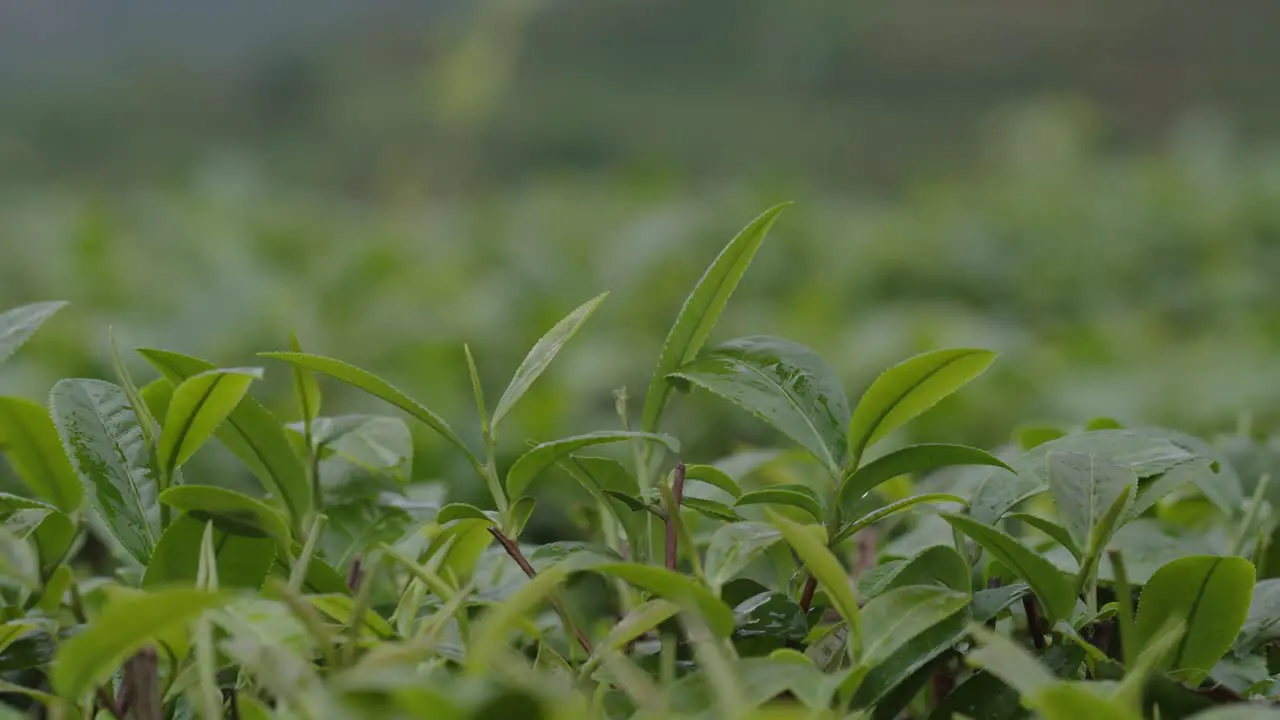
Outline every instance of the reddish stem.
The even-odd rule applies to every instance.
[[[679,510],[682,499],[686,470],[684,463],[677,463],[674,472],[674,477],[672,491],[672,506],[668,508],[665,524],[666,535],[665,539],[666,555],[666,567],[671,570],[675,570],[677,566],[678,554],[678,541],[676,524],[679,519]]]
[[[1036,598],[1029,594],[1023,596],[1022,601],[1027,620],[1028,631],[1032,638],[1034,646],[1037,650],[1042,650],[1046,648],[1046,641],[1042,634],[1043,630]]]
[[[809,612],[817,586],[817,577],[810,575],[804,587],[800,601],[800,609],[805,613]]]
[[[506,552],[516,563],[529,579],[536,578],[536,571],[524,556],[517,543],[507,536],[499,529],[491,526],[488,531],[496,539]],[[575,635],[579,644],[588,655],[592,655],[592,647],[587,637],[577,626],[573,624],[564,608],[558,600],[553,597],[551,602],[563,620],[567,628],[571,629]]]

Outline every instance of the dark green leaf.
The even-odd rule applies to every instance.
[[[970,613],[964,607],[938,622],[915,633],[920,624],[899,625],[894,634],[901,636],[911,635],[901,644],[889,641],[898,647],[869,669],[857,688],[853,703],[857,707],[867,708],[885,703],[894,690],[909,682],[913,676],[933,660],[949,650],[964,638],[970,624]],[[914,616],[916,620],[928,621],[928,616],[922,610]],[[944,601],[940,600],[932,606],[935,611],[943,610]],[[959,604],[961,598],[953,598],[949,602]],[[914,588],[903,588],[894,592],[905,592]],[[948,592],[940,589],[925,588],[937,592]],[[872,624],[868,622],[866,627],[871,628]],[[886,606],[885,611],[893,610]]]
[[[1059,451],[1046,454],[1048,483],[1064,525],[1078,548],[1097,548],[1095,541],[1100,525],[1116,501],[1137,485],[1137,479],[1132,471],[1098,456],[1070,451]],[[1111,536],[1108,531],[1101,539],[1103,544]]]
[[[822,504],[816,493],[808,486],[797,484],[780,484],[766,487],[744,493],[737,500],[734,506],[738,507],[755,504],[786,505],[798,508],[806,512],[816,520],[821,522],[824,515]]]
[[[34,334],[41,324],[67,304],[61,301],[36,303],[22,306],[0,313],[0,364],[6,360]]]
[[[922,586],[927,585],[937,586],[968,594],[971,588],[970,567],[955,550],[946,546],[932,546],[923,550],[908,560],[895,564],[890,571],[880,575],[866,588],[865,595],[871,599],[897,588],[916,585]]]
[[[36,403],[18,398],[0,397],[0,452],[4,453],[17,474],[36,495],[67,513],[75,513],[83,502],[84,490],[68,458],[48,410]]]
[[[656,431],[671,390],[667,376],[678,368],[694,360],[698,355],[776,217],[788,204],[782,204],[769,209],[746,226],[721,252],[709,267],[686,300],[664,342],[646,396],[641,429],[650,432]]]
[[[669,436],[658,434],[618,431],[601,431],[553,441],[537,445],[518,458],[508,471],[506,477],[506,489],[509,497],[519,497],[523,495],[531,482],[545,470],[563,458],[583,448],[602,444],[634,440],[641,440],[660,443],[677,453],[679,449],[679,442]]]
[[[865,629],[862,662],[873,667],[886,659],[906,643],[967,607],[970,601],[970,593],[957,591],[943,586],[916,585],[895,588],[869,601],[862,609],[862,618]]]
[[[763,336],[753,336],[725,343],[698,359],[675,370],[670,376],[687,380],[720,396],[746,410],[797,442],[835,474],[839,472],[848,453],[844,429],[849,420],[847,400],[838,377],[813,350],[783,339]]]
[[[542,374],[565,344],[570,340],[609,293],[603,293],[581,305],[561,320],[535,344],[517,370],[497,404],[490,422],[491,433],[495,430],[499,423],[526,392],[535,380]]]
[[[974,540],[995,558],[1027,582],[1041,601],[1051,622],[1069,618],[1075,606],[1075,594],[1071,585],[1061,571],[1038,554],[1027,548],[1014,538],[995,528],[984,525],[966,516],[952,515],[943,515],[944,520]]]
[[[834,537],[833,542],[840,542],[866,527],[874,524],[894,514],[902,511],[921,503],[953,503],[964,505],[964,500],[956,495],[941,493],[935,493],[906,498],[890,503],[871,512],[841,527]]]
[[[738,522],[743,519],[729,506],[716,501],[693,497],[683,497],[681,503],[681,508],[692,510],[712,520],[727,522]]]
[[[184,512],[201,522],[212,521],[220,531],[247,537],[269,537],[279,542],[282,548],[287,548],[291,540],[289,529],[285,520],[278,511],[255,499],[232,490],[214,486],[184,485],[170,488],[159,495],[160,502]]]
[[[216,436],[262,481],[264,485],[287,509],[294,528],[298,530],[313,506],[312,489],[302,465],[282,426],[268,410],[251,397],[246,396],[217,431]],[[141,354],[175,386],[191,377],[216,368],[205,361],[177,353],[160,350],[139,350]]]
[[[1232,647],[1239,653],[1249,653],[1262,644],[1280,639],[1280,578],[1260,580],[1254,588],[1245,622]]]
[[[839,498],[842,511],[851,512],[858,502],[865,494],[884,482],[904,474],[915,474],[949,466],[984,465],[997,467],[1012,471],[1004,462],[983,450],[961,445],[935,444],[919,444],[903,448],[870,462],[845,477],[840,489]]]
[[[137,421],[122,391],[116,386],[102,381],[70,379],[57,382],[50,395],[54,421],[92,507],[127,552],[144,565],[148,562],[159,533],[158,490],[156,480],[152,477],[147,449],[137,428]]]
[[[207,521],[188,515],[182,515],[173,521],[160,538],[143,578],[141,586],[145,589],[157,589],[174,584],[195,585],[202,541]],[[214,535],[218,587],[257,590],[261,587],[275,560],[276,552],[276,541],[269,537],[252,537],[224,532],[215,526]]]
[[[1182,620],[1185,624],[1184,633],[1175,650],[1158,664],[1159,668],[1189,672],[1190,677],[1203,677],[1230,648],[1245,623],[1254,585],[1254,568],[1247,560],[1237,557],[1194,556],[1176,560],[1161,567],[1146,584],[1141,595],[1137,615],[1137,629],[1141,646],[1146,647],[1169,620]]]
[[[992,351],[974,349],[948,349],[934,351],[915,356],[887,370],[876,379],[863,395],[852,415],[848,431],[848,446],[855,465],[866,449],[895,429],[927,410],[959,389],[986,370],[996,356]]]
[[[1009,585],[978,591],[974,593],[971,607],[974,621],[984,623],[998,616],[1030,591],[1030,587],[1022,583]]]
[[[1041,516],[1031,513],[1010,513],[1005,518],[1022,522],[1032,527],[1048,536],[1067,550],[1079,561],[1083,559],[1083,552],[1076,544],[1070,533],[1062,526]]]
[[[766,509],[772,523],[781,533],[803,563],[805,570],[813,575],[831,600],[837,610],[849,625],[851,632],[850,642],[855,650],[855,658],[861,651],[861,624],[859,607],[847,573],[835,556],[827,549],[825,534],[821,526],[806,526],[795,523]]]

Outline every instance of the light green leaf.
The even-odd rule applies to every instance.
[[[1083,560],[1084,553],[1076,544],[1070,533],[1062,526],[1048,519],[1033,513],[1009,513],[1006,518],[1024,523],[1043,533],[1064,547],[1078,561]]]
[[[1159,668],[1187,672],[1189,678],[1202,678],[1230,648],[1246,620],[1254,587],[1255,569],[1247,560],[1237,557],[1193,556],[1176,560],[1161,567],[1146,584],[1140,597],[1137,615],[1137,629],[1140,645],[1145,648],[1169,619],[1182,619],[1185,624],[1184,635],[1174,651],[1159,664]]]
[[[841,527],[833,539],[833,543],[843,541],[855,533],[892,515],[922,503],[954,503],[964,505],[965,501],[958,496],[944,493],[932,493],[906,498],[890,503],[871,512]]]
[[[953,548],[941,545],[926,548],[911,558],[896,565],[889,571],[877,576],[866,588],[865,596],[874,598],[896,588],[911,586],[936,586],[967,594],[971,592],[971,579],[969,566]]]
[[[595,655],[621,650],[626,644],[652,630],[678,613],[681,606],[660,598],[645,602],[632,610],[613,627],[605,638],[594,647]]]
[[[427,425],[463,452],[474,467],[481,471],[482,465],[474,454],[443,418],[381,378],[367,371],[336,359],[302,353],[271,352],[260,355],[280,360],[328,375],[394,405]]]
[[[201,554],[201,546],[208,521],[188,515],[181,515],[173,521],[160,538],[142,580],[143,589],[159,589],[168,585],[181,584],[194,586]],[[214,534],[216,575],[221,588],[260,589],[276,558],[276,540],[265,537],[252,537],[228,533],[215,527]]]
[[[682,509],[692,510],[712,520],[732,523],[742,521],[742,517],[735,512],[730,506],[720,502],[696,497],[683,497],[681,503]]]
[[[786,505],[798,508],[806,512],[816,520],[821,522],[824,515],[822,504],[816,493],[807,486],[799,484],[780,484],[747,492],[741,495],[734,505],[738,507],[755,504]]]
[[[523,531],[536,506],[536,498],[527,496],[520,498],[510,506],[508,535],[513,538],[518,538]]]
[[[9,621],[0,626],[0,655],[15,642],[28,634],[46,627],[46,621],[30,618]]]
[[[666,446],[674,452],[679,452],[679,442],[668,435],[647,433],[618,431],[601,431],[562,439],[537,445],[518,458],[508,471],[506,477],[506,489],[509,497],[519,497],[523,495],[532,481],[545,470],[567,456],[586,447],[631,440],[641,440],[660,443]]]
[[[124,549],[143,565],[147,564],[159,533],[158,491],[156,479],[151,474],[148,451],[137,428],[137,420],[120,388],[112,384],[94,380],[68,379],[57,382],[51,393],[52,415],[60,436],[92,507]]]
[[[289,547],[291,536],[287,523],[278,511],[255,499],[233,490],[213,486],[183,485],[166,489],[159,497],[161,503],[182,511],[201,521],[213,521],[220,531],[247,537],[269,537],[278,541],[283,549]]]
[[[301,529],[301,524],[313,507],[312,489],[302,465],[281,424],[268,410],[250,396],[246,396],[218,429],[215,436],[253,471],[272,495],[286,507],[294,529]],[[173,352],[160,350],[138,350],[174,387],[191,377],[217,368],[203,360]]]
[[[949,650],[963,639],[971,622],[967,593],[955,593],[939,588],[902,588],[889,594],[898,593],[905,602],[910,592],[921,591],[948,594],[948,599],[937,598],[898,613],[881,597],[882,607],[874,612],[884,619],[870,619],[866,614],[872,603],[864,608],[864,624],[870,635],[874,627],[881,626],[878,654],[882,656],[878,662],[864,661],[861,666],[867,672],[859,683],[853,702],[854,706],[865,708],[875,707],[877,711],[904,706],[914,694],[912,683],[922,681],[921,673],[928,663]],[[946,615],[948,606],[960,608]],[[931,617],[943,616],[939,621],[930,623]],[[908,697],[899,697],[905,691]]]
[[[1094,548],[1097,532],[1109,510],[1131,488],[1137,487],[1137,479],[1132,471],[1095,455],[1069,451],[1049,452],[1046,457],[1048,483],[1064,525],[1078,548]],[[1107,533],[1101,539],[1103,543],[1111,536]],[[1111,530],[1116,529],[1113,521]]]
[[[108,327],[108,342],[117,379],[136,418],[146,446],[151,454],[157,454],[160,430],[152,409],[143,398],[119,350],[113,329]]]
[[[494,522],[485,512],[474,506],[464,503],[449,503],[442,507],[436,517],[435,522],[442,525],[459,519],[473,519],[482,520],[488,523]]]
[[[754,415],[797,442],[835,474],[839,473],[848,454],[844,428],[849,421],[849,410],[843,387],[833,370],[812,350],[784,339],[765,336],[753,336],[730,341],[672,372],[670,377],[681,378],[716,394]]]
[[[75,513],[83,502],[84,490],[64,450],[56,428],[48,410],[34,402],[20,398],[0,397],[0,448],[17,474],[36,495],[67,513]]]
[[[738,484],[726,473],[711,465],[695,465],[686,466],[686,481],[699,481],[713,486],[736,498],[741,497],[742,491]]]
[[[33,335],[43,322],[65,306],[66,302],[56,301],[30,304],[11,309],[0,314],[0,364],[6,360]]]
[[[995,358],[994,352],[977,349],[944,349],[921,354],[904,361],[881,374],[864,393],[855,410],[848,427],[848,446],[855,466],[866,449],[895,429],[934,406],[938,402],[955,392],[986,370]]]
[[[1041,690],[1057,682],[1057,678],[1028,650],[1009,639],[976,623],[969,629],[979,646],[967,655],[966,660],[970,665],[984,670],[997,677],[1025,697],[1032,697]]]
[[[312,424],[312,440],[318,452],[327,458],[334,454],[372,474],[384,473],[398,481],[408,481],[412,472],[413,442],[409,428],[401,418],[375,415],[344,415],[333,417],[318,417]],[[304,436],[305,427],[300,423],[292,423],[288,427],[292,431]]]
[[[52,672],[52,684],[57,693],[68,700],[77,701],[96,685],[106,680],[126,658],[156,637],[186,624],[208,609],[225,603],[225,596],[186,588],[174,588],[119,599],[113,602],[82,632],[62,643],[58,650]]]
[[[634,586],[664,598],[684,607],[693,607],[717,636],[728,637],[734,630],[734,618],[732,610],[706,587],[688,576],[661,567],[625,562],[617,562],[610,558],[589,557],[583,552],[564,562],[576,570],[587,570],[619,578]]]
[[[318,610],[346,627],[350,625],[355,612],[355,598],[344,594],[307,595],[306,600]],[[395,636],[394,631],[382,616],[372,610],[363,613],[363,631],[382,639],[389,639]]]
[[[721,588],[782,538],[781,531],[765,523],[747,521],[729,524],[717,529],[711,536],[704,561],[706,580],[718,595]]]
[[[1272,578],[1259,581],[1254,588],[1249,608],[1244,625],[1233,645],[1238,654],[1249,654],[1260,645],[1280,639],[1280,578]]]
[[[321,392],[317,381],[313,373],[295,364],[293,368],[293,385],[295,398],[298,404],[301,417],[304,423],[314,421],[319,415],[322,399]],[[296,353],[303,353],[302,348],[295,332],[290,332],[290,346],[292,351]]]
[[[17,536],[7,528],[0,526],[0,583],[10,584],[23,588],[34,589],[40,584],[40,566],[37,552],[28,541]]]
[[[861,498],[880,484],[901,475],[921,473],[947,466],[984,465],[997,467],[1012,471],[1004,462],[983,450],[961,445],[937,444],[917,444],[900,449],[864,465],[845,477],[839,492],[839,500],[842,511],[851,512]]]
[[[599,295],[580,306],[561,320],[538,341],[530,351],[515,373],[495,408],[490,424],[491,433],[495,430],[500,422],[525,393],[535,380],[542,374],[562,348],[575,334],[607,296],[607,292]]]
[[[1106,718],[1110,720],[1142,720],[1143,714],[1119,702],[1107,694],[1095,683],[1079,681],[1058,681],[1041,688],[1027,699],[1045,720],[1078,720],[1082,718]]]
[[[509,635],[526,621],[527,616],[554,592],[570,575],[570,569],[564,562],[546,567],[517,590],[503,602],[494,606],[480,618],[474,631],[467,656],[467,664],[474,671],[482,671],[507,648]]]
[[[954,527],[977,542],[990,554],[1028,583],[1043,605],[1051,623],[1069,618],[1074,610],[1076,598],[1072,587],[1062,572],[1041,556],[1029,549],[1014,538],[995,528],[984,525],[966,516],[943,514],[943,518]]]
[[[21,538],[33,540],[37,548],[42,574],[48,574],[63,562],[75,539],[78,529],[72,519],[52,506],[38,501],[0,492],[0,514],[4,519],[4,526]]]
[[[252,381],[263,376],[260,368],[236,368],[206,371],[190,377],[176,387],[171,399],[159,442],[159,460],[166,477],[171,477],[174,471],[188,460],[213,434],[244,397]]]
[[[816,578],[850,628],[850,642],[855,660],[860,657],[862,643],[860,611],[847,572],[826,547],[826,538],[821,526],[806,526],[795,523],[773,512],[766,510],[773,525],[777,527],[787,542],[798,555],[806,570]]]
[[[777,216],[789,204],[781,204],[767,210],[748,225],[725,247],[709,267],[686,300],[665,340],[646,395],[641,427],[643,431],[655,432],[672,389],[668,379],[669,374],[697,357],[733,293]]]
[[[864,629],[862,662],[870,667],[883,661],[904,644],[967,607],[970,601],[969,593],[936,586],[919,585],[901,587],[889,591],[871,600],[861,610]]]

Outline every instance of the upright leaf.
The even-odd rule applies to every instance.
[[[893,430],[919,415],[959,389],[985,371],[996,357],[992,351],[974,349],[949,349],[928,352],[906,360],[881,374],[865,392],[854,411],[848,427],[848,445],[855,464],[866,449]]]
[[[272,352],[260,355],[280,360],[328,375],[381,399],[405,411],[431,428],[463,452],[475,468],[482,468],[479,460],[452,428],[443,418],[381,378],[360,368],[335,359],[303,353]]]
[[[64,306],[65,302],[56,301],[36,303],[22,306],[0,313],[0,364],[6,360],[34,334],[41,324]]]
[[[37,588],[40,581],[40,566],[37,552],[28,541],[17,536],[7,528],[0,526],[0,584],[31,589]]]
[[[679,443],[674,438],[661,434],[619,431],[600,431],[592,433],[561,439],[537,445],[518,458],[508,471],[506,478],[506,489],[510,498],[517,498],[523,495],[531,482],[540,474],[558,461],[577,451],[587,447],[630,440],[642,440],[660,443],[668,447],[674,452],[679,452]]]
[[[1061,571],[1045,559],[1002,531],[961,515],[943,515],[944,519],[955,528],[974,540],[994,557],[1028,583],[1044,605],[1051,623],[1069,618],[1074,610],[1076,597],[1073,588]]]
[[[34,402],[18,398],[0,397],[0,451],[6,455],[12,467],[34,494],[67,513],[77,512],[83,500],[84,491],[68,458],[48,410]]]
[[[288,548],[291,541],[290,532],[286,521],[277,510],[255,499],[230,489],[213,486],[193,485],[183,485],[170,488],[161,493],[159,497],[160,502],[183,512],[202,522],[211,521],[222,531],[247,537],[267,537],[276,540],[282,548]]]
[[[142,580],[143,589],[158,589],[169,585],[182,584],[194,586],[201,554],[202,539],[206,530],[206,522],[189,515],[182,515],[173,521],[161,536]],[[215,527],[214,534],[216,577],[221,588],[259,589],[272,568],[277,553],[275,540],[267,537],[253,537],[226,532]]]
[[[313,422],[319,416],[322,397],[319,385],[313,373],[295,364],[293,368],[293,385],[295,397],[298,404],[302,422],[307,423]],[[302,353],[302,349],[296,333],[290,333],[291,352]]]
[[[264,485],[286,508],[295,527],[299,527],[313,507],[312,489],[302,465],[281,424],[267,409],[250,396],[246,396],[216,432],[216,436],[261,479]],[[175,386],[193,376],[215,369],[213,365],[197,358],[162,350],[139,350],[141,354]]]
[[[533,383],[546,369],[561,349],[575,334],[607,296],[607,291],[581,305],[561,320],[538,341],[530,351],[515,373],[496,406],[489,426],[492,432]]]
[[[108,342],[117,379],[136,418],[145,443],[150,452],[157,453],[159,432],[158,424],[152,410],[147,404],[129,372],[117,345],[113,329],[108,328]]]
[[[153,639],[185,624],[207,610],[224,603],[224,596],[192,589],[175,588],[158,592],[141,594],[113,601],[85,630],[60,645],[52,671],[52,683],[56,693],[69,700],[78,700],[87,692],[110,676],[124,660]]]
[[[842,512],[851,512],[862,497],[882,483],[902,475],[926,472],[943,467],[983,465],[1001,468],[1012,471],[1004,462],[983,450],[961,445],[937,444],[916,444],[895,451],[864,465],[853,472],[846,474],[839,491],[839,502]]]
[[[1038,659],[1022,646],[1007,638],[980,625],[974,625],[970,630],[979,646],[965,658],[970,665],[980,668],[997,677],[1025,697],[1034,696],[1044,688],[1057,682],[1057,678]]]
[[[252,381],[261,378],[263,372],[255,367],[206,371],[190,377],[176,387],[171,399],[159,442],[159,460],[166,477],[171,477],[174,471],[193,455],[235,409],[244,397]]]
[[[806,571],[816,578],[850,628],[850,640],[855,658],[861,653],[861,627],[860,610],[847,573],[836,558],[827,548],[821,526],[806,526],[795,523],[769,511],[770,522],[778,529],[804,565]]]
[[[127,552],[145,566],[160,532],[156,480],[152,477],[148,455],[134,415],[123,392],[116,385],[96,380],[67,379],[58,382],[53,388],[50,399],[54,421],[92,507]]]
[[[1146,584],[1140,597],[1137,615],[1137,629],[1140,645],[1145,648],[1169,621],[1180,619],[1185,623],[1184,633],[1176,648],[1159,666],[1164,669],[1187,672],[1192,679],[1204,677],[1230,648],[1246,620],[1254,585],[1255,572],[1251,563],[1241,557],[1192,556],[1176,560],[1161,567]]]
[[[712,392],[741,407],[785,434],[807,450],[834,474],[839,473],[848,453],[844,429],[850,417],[847,401],[839,379],[818,355],[808,348],[780,338],[753,336],[730,341],[716,348],[702,357],[673,371],[671,377],[681,378]]]
[[[641,428],[648,432],[656,431],[671,390],[668,375],[697,357],[733,293],[777,216],[789,204],[781,204],[767,210],[748,225],[723,249],[704,274],[684,303],[664,343],[646,395]]]
[[[1137,486],[1137,479],[1132,471],[1097,456],[1070,451],[1049,453],[1046,457],[1049,486],[1063,523],[1078,548],[1092,548],[1095,534],[1113,504],[1129,489]]]

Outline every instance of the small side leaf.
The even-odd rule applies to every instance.
[[[983,450],[962,445],[940,444],[917,444],[900,449],[866,464],[845,477],[840,489],[839,500],[842,511],[850,512],[861,498],[880,484],[901,475],[921,473],[947,466],[983,465],[997,467],[1014,472],[1011,468],[999,459]]]
[[[993,556],[1029,584],[1044,606],[1051,623],[1070,618],[1075,606],[1076,597],[1071,585],[1061,571],[1040,555],[1029,549],[1014,538],[995,528],[984,525],[966,516],[956,515],[941,516],[956,529],[973,539]]]
[[[739,507],[754,504],[787,505],[798,508],[806,512],[816,520],[821,522],[823,518],[823,508],[820,500],[815,492],[807,486],[799,484],[780,484],[755,490],[742,494],[734,505]]]
[[[207,371],[190,377],[177,386],[171,399],[159,442],[159,462],[167,478],[199,449],[239,404],[244,397],[252,381],[263,376],[260,368],[237,368]]]
[[[601,431],[588,434],[552,441],[535,446],[519,458],[508,471],[506,478],[506,490],[510,497],[519,497],[523,495],[532,481],[545,470],[561,459],[585,447],[636,439],[660,443],[666,446],[674,452],[678,452],[680,443],[668,435],[635,432],[615,431]]]
[[[232,490],[215,486],[183,485],[170,488],[159,495],[160,502],[183,512],[201,521],[212,521],[219,530],[247,537],[269,537],[279,542],[282,548],[288,548],[291,538],[287,522],[278,511],[256,499]]]
[[[712,465],[705,465],[695,464],[686,467],[686,481],[699,481],[710,485],[723,491],[736,499],[742,495],[742,491],[738,484],[726,473]]]
[[[68,458],[48,410],[34,402],[19,398],[0,397],[0,451],[6,455],[12,467],[34,494],[67,513],[75,513],[83,502],[84,490]]]
[[[22,306],[0,313],[0,364],[6,360],[33,335],[39,326],[68,303],[59,301],[36,303]]]

